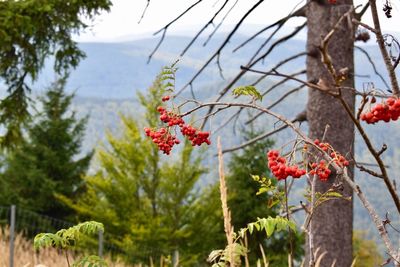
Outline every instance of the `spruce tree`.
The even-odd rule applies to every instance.
[[[40,97],[39,102],[43,107],[38,107],[40,111],[26,128],[27,138],[18,148],[8,154],[4,164],[3,183],[12,185],[12,192],[4,192],[8,196],[7,201],[49,216],[61,219],[67,219],[75,212],[58,200],[57,195],[62,195],[75,199],[84,188],[82,177],[88,168],[92,152],[80,156],[85,127],[88,118],[78,119],[75,113],[69,109],[74,95],[67,95],[64,91],[66,79],[61,79],[51,86],[44,96]]]

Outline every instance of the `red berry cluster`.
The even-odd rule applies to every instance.
[[[314,142],[315,145],[319,146],[322,150],[326,152],[331,151],[330,155],[335,163],[339,165],[341,167],[348,166],[349,164],[349,163],[345,158],[344,156],[343,156],[339,153],[333,150],[329,143],[323,143],[318,140],[320,139],[316,139]]]
[[[165,102],[170,100],[170,96],[166,95],[168,96],[163,96],[162,99],[163,102]]]
[[[206,132],[200,131],[193,127],[189,125],[183,125],[181,128],[181,132],[185,137],[186,135],[191,142],[192,142],[192,146],[196,146],[195,145],[199,146],[203,143],[210,145],[211,143],[209,139],[209,132]]]
[[[315,141],[314,139],[314,144],[321,148],[324,151],[329,153],[330,151],[330,155],[333,161],[334,162],[341,167],[347,166],[350,164],[349,163],[344,156],[334,150],[329,143],[325,143],[321,142],[317,139]],[[330,168],[329,170],[329,165],[323,160],[321,160],[318,164],[316,163],[311,163],[311,169],[310,174],[312,175],[317,174],[321,181],[327,181],[331,172]]]
[[[328,151],[330,147],[329,143],[321,143],[319,139],[315,139],[314,142],[315,145],[319,146],[322,150],[326,152],[327,151]]]
[[[177,125],[181,127],[184,126],[184,120],[178,115],[172,112],[168,112],[164,107],[160,106],[157,109],[160,114],[160,120],[165,123],[168,123],[168,126],[172,127],[173,126]]]
[[[286,177],[291,176],[294,178],[299,178],[307,172],[303,169],[299,169],[297,165],[293,165],[291,166],[286,163],[286,159],[283,157],[279,157],[279,152],[275,150],[272,150],[267,153],[268,163],[268,165],[273,174],[277,177],[278,180],[282,180],[288,178]]]
[[[347,166],[349,165],[349,161],[347,161],[345,157],[338,153],[334,151],[332,152],[331,152],[330,156],[332,157],[334,162],[341,167]]]
[[[328,0],[329,4],[336,4],[337,2],[337,0]]]
[[[320,164],[315,163],[315,162],[311,164],[312,171],[311,169],[310,174],[312,175],[316,174],[320,179],[322,181],[327,181],[331,172],[331,171],[328,166],[324,160],[322,160],[318,163]]]
[[[391,120],[396,121],[400,116],[400,99],[397,99],[393,97],[389,97],[387,100],[382,103],[377,104],[369,111],[361,114],[360,119],[365,122],[369,124],[374,124],[379,121],[389,122]]]
[[[153,142],[157,144],[158,148],[166,154],[168,155],[172,149],[175,144],[179,144],[180,142],[175,135],[170,135],[170,128],[176,126],[180,127],[182,135],[187,137],[192,143],[192,146],[199,146],[205,143],[209,145],[211,144],[209,137],[211,133],[201,131],[189,125],[186,125],[184,121],[181,116],[171,111],[169,111],[164,107],[160,106],[156,109],[160,114],[160,120],[168,125],[167,128],[161,128],[158,130],[153,130],[149,128],[144,128],[145,132],[148,137],[152,138]],[[164,96],[162,99],[163,102],[170,100],[170,96]]]
[[[145,132],[148,137],[152,138],[153,142],[158,145],[158,148],[165,154],[169,155],[172,148],[175,144],[179,144],[180,142],[176,137],[176,136],[171,135],[165,128],[161,128],[157,131],[154,131],[149,128],[144,128]]]

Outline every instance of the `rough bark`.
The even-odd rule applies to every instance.
[[[321,206],[317,208],[313,217],[313,227],[312,232],[314,240],[314,248],[320,248],[318,253],[327,252],[322,261],[321,266],[330,266],[336,261],[335,266],[348,267],[352,262],[352,229],[353,215],[352,211],[353,205],[352,201],[339,200],[327,201]],[[330,126],[326,134],[326,141],[330,143],[335,150],[345,155],[353,155],[354,129],[353,124],[337,99],[319,91],[309,89],[307,109],[307,115],[309,126],[309,136],[313,139],[323,137],[326,125]],[[311,2],[307,11],[308,26],[307,47],[308,54],[307,61],[307,79],[315,81],[322,79],[332,87],[333,81],[331,76],[322,62],[318,48],[322,38],[330,31],[342,15],[348,11],[353,5],[353,0],[338,0],[336,4],[329,4],[327,0]],[[354,87],[354,64],[353,60],[354,32],[346,19],[331,39],[328,47],[328,51],[331,57],[336,71],[345,67],[349,68],[350,77],[345,81],[344,85]],[[324,192],[330,188],[335,181],[335,175],[331,175],[328,182],[317,182],[316,188],[317,192]],[[342,92],[344,99],[354,111],[355,96],[351,91],[347,90]],[[348,196],[352,195],[352,191],[346,183],[342,194]],[[349,172],[353,174],[353,167],[350,165]],[[308,255],[305,263],[308,264]]]

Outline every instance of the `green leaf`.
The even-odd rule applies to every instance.
[[[266,229],[267,237],[270,237],[273,233],[275,229],[276,223],[276,221],[271,218],[268,218],[266,221]]]
[[[244,238],[245,234],[247,229],[245,228],[241,228],[239,232],[239,236],[242,238]]]
[[[94,255],[90,255],[90,256],[83,257],[83,258],[73,263],[72,267],[108,267],[108,265],[106,261],[98,256]]]
[[[295,232],[297,231],[296,224],[292,221],[288,221],[288,224],[289,228]]]
[[[254,229],[254,223],[249,223],[248,225],[249,233],[252,234]]]
[[[253,86],[242,86],[235,88],[233,91],[233,95],[237,96],[246,95],[254,97],[257,100],[262,100],[262,96],[258,90]]]

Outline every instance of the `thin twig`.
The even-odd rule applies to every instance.
[[[300,30],[304,28],[306,24],[305,23],[297,27],[289,34],[277,40],[263,55],[259,56],[256,60],[252,61],[248,61],[250,62],[245,66],[248,68],[252,67],[254,65],[265,58],[268,55],[272,52],[275,47],[281,44],[290,39],[296,35],[300,32]],[[216,102],[222,99],[225,95],[236,83],[236,82],[248,71],[244,69],[240,69],[242,70],[232,79],[230,83],[223,88],[219,93],[219,96],[215,99]],[[214,108],[214,107],[211,106],[207,112],[207,113],[211,113]],[[207,121],[208,120],[204,120],[200,128],[204,127]],[[184,89],[183,87],[181,91]]]
[[[274,102],[267,107],[269,109],[271,109],[282,102],[289,96],[294,93],[297,92],[302,89],[305,88],[305,85],[299,85],[299,86],[287,92]],[[262,112],[260,112],[257,114],[245,123],[245,124],[249,124],[253,122],[255,120],[260,116],[262,115]]]
[[[280,127],[272,131],[268,131],[260,135],[255,137],[240,145],[235,147],[223,150],[223,153],[227,153],[242,149],[248,146],[253,144],[258,141],[269,137],[289,127],[285,124]],[[306,111],[303,111],[296,116],[295,119],[291,120],[292,123],[298,122],[302,122],[307,120],[306,115]]]
[[[203,0],[198,0],[197,2],[193,4],[180,14],[174,19],[162,28],[153,34],[154,35],[156,35],[162,32],[162,35],[159,41],[154,49],[149,56],[148,59],[147,63],[149,63],[151,60],[153,56],[161,45],[165,37],[167,31],[170,26],[182,17],[187,13],[194,7],[199,4]]]
[[[253,7],[249,9],[246,13],[239,21],[235,26],[233,30],[231,31],[223,42],[220,46],[211,56],[206,62],[196,73],[191,79],[181,90],[176,93],[176,95],[178,95],[194,81],[204,70],[221,52],[225,47],[232,37],[234,35],[241,25],[245,20],[264,0],[259,0]]]
[[[297,10],[291,13],[285,17],[265,27],[257,32],[235,48],[233,51],[234,52],[235,52],[250,42],[258,36],[264,32],[276,26],[278,26],[278,28],[282,27],[288,20],[294,17],[303,16],[304,18],[306,7],[310,4],[308,3],[306,4]]]
[[[235,2],[225,15],[223,18],[215,28],[212,33],[208,36],[207,40],[203,43],[203,47],[204,45],[205,47],[212,38],[223,23],[227,17],[231,12],[233,9],[237,4],[239,0],[236,0]]]
[[[279,71],[274,70],[270,72],[267,72],[259,70],[252,69],[245,66],[241,66],[241,69],[255,73],[273,75],[271,76],[276,76],[288,78],[300,83],[311,88],[326,92],[332,95],[337,95],[333,93],[325,90],[324,88],[316,84],[310,82],[304,81],[300,79],[284,74],[277,72]]]
[[[145,7],[140,18],[138,22],[138,24],[140,24],[145,15],[150,3],[150,0],[147,0],[146,6]]]
[[[224,8],[229,1],[230,0],[225,0],[225,1],[218,11],[214,13],[213,17],[203,26],[191,40],[187,46],[184,49],[181,53],[180,56],[182,57],[188,50],[193,44],[201,34],[209,25],[213,24],[214,19],[218,16],[218,15]]]
[[[237,103],[208,102],[210,103],[204,103],[193,109],[181,115],[185,116],[195,111],[202,108],[212,106],[224,106],[241,107],[245,107],[257,110],[262,111],[272,116],[286,124],[306,143],[318,150],[319,150],[324,159],[331,162],[331,166],[335,169],[336,173],[341,176],[344,180],[349,185],[359,198],[364,207],[366,208],[372,219],[387,249],[389,254],[395,259],[399,258],[397,252],[392,245],[390,238],[383,225],[382,220],[380,220],[378,215],[376,211],[365,197],[360,188],[348,175],[346,167],[342,168],[333,161],[330,156],[319,147],[315,145],[313,141],[309,138],[297,127],[290,121],[281,115],[274,112],[263,107],[258,106],[254,104]]]
[[[369,0],[370,5],[371,9],[371,12],[374,24],[376,38],[378,43],[379,48],[389,75],[391,83],[393,93],[397,96],[400,96],[400,91],[399,86],[396,75],[391,60],[385,47],[385,43],[382,34],[376,3],[376,0]]]
[[[382,75],[382,74],[379,73],[374,62],[367,51],[361,47],[357,46],[355,46],[355,48],[361,51],[367,58],[373,69],[375,74],[380,78],[385,85],[387,89],[391,89],[390,88],[387,82]]]

